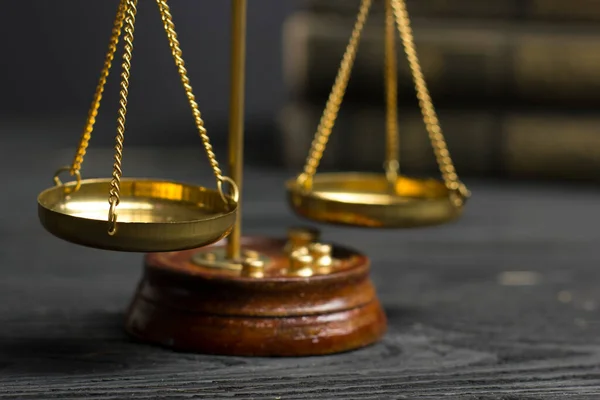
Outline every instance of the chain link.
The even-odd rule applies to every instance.
[[[218,182],[222,182],[224,178],[218,162],[212,148],[203,120],[190,83],[182,56],[182,51],[177,36],[167,0],[156,0],[159,8],[165,31],[167,35],[174,60],[189,103],[192,110],[195,123],[206,151],[206,153],[215,176]]]
[[[395,40],[396,31],[395,26],[395,21],[392,6],[392,0],[385,0],[385,79],[386,101],[386,161],[384,166],[386,171],[386,176],[389,182],[395,187],[400,168],[399,161],[399,137],[398,118],[397,95],[397,58]]]
[[[117,232],[117,214],[116,209],[120,202],[120,186],[122,174],[123,147],[129,89],[129,84],[133,49],[134,31],[138,0],[120,0],[118,11],[114,24],[108,50],[105,61],[86,123],[75,157],[71,166],[61,168],[54,176],[55,185],[62,184],[58,176],[62,170],[68,171],[78,179],[76,189],[78,189],[81,181],[80,171],[98,113],[104,89],[112,64],[121,33],[124,29],[123,41],[124,46],[119,97],[119,106],[117,122],[117,130],[112,178],[110,183],[109,196],[108,234],[113,235]],[[201,115],[192,90],[183,59],[169,7],[166,0],[157,0],[161,16],[176,65],[188,99],[193,112],[194,118],[218,184],[219,193],[225,202],[229,203],[222,189],[223,183],[230,183],[233,201],[238,202],[239,192],[237,186],[230,178],[223,176],[209,140]]]
[[[460,181],[456,172],[441,129],[419,62],[416,51],[408,14],[404,0],[391,0],[395,18],[412,74],[419,103],[425,124],[435,155],[438,165],[446,186],[452,195],[454,203],[459,206],[470,196],[469,192],[465,185]]]
[[[362,0],[359,11],[349,42],[347,46],[331,92],[327,101],[324,112],[320,120],[315,137],[311,145],[311,148],[304,167],[304,171],[298,178],[299,183],[303,185],[310,185],[312,178],[316,172],[336,120],[348,83],[354,63],[360,41],[361,35],[371,7],[372,0]]]
[[[399,171],[399,143],[397,105],[397,72],[394,37],[392,31],[395,19],[409,64],[413,78],[423,118],[445,186],[450,192],[451,200],[457,206],[461,206],[471,193],[459,179],[450,156],[419,62],[415,48],[410,21],[404,0],[386,0],[385,70],[386,82],[386,161],[385,166],[388,179],[395,179]],[[371,0],[363,0],[348,44],[314,139],[302,173],[298,178],[298,183],[306,187],[311,185],[312,178],[316,172],[339,112],[356,55],[361,35],[371,4]]]
[[[104,91],[104,87],[109,74],[121,34],[121,30],[123,26],[123,20],[125,16],[125,6],[126,0],[120,0],[112,30],[104,63],[92,102],[79,144],[71,165],[68,169],[70,174],[81,179],[81,168],[94,128],[94,126]],[[74,191],[79,189],[78,185]]]
[[[105,59],[104,64],[88,115],[82,136],[70,170],[71,175],[76,175],[81,169],[89,142],[93,131],[104,90],[110,71],[121,33],[123,24],[126,6],[126,0],[120,0],[116,17],[113,26],[108,49]]]
[[[123,40],[124,47],[120,88],[120,95],[119,108],[117,122],[117,131],[114,160],[112,179],[110,184],[109,197],[109,235],[115,235],[117,228],[117,217],[116,208],[120,202],[120,183],[122,175],[122,160],[127,108],[127,103],[133,46],[135,21],[137,10],[137,0],[126,0],[124,36]]]

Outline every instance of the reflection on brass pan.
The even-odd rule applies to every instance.
[[[293,210],[301,216],[320,222],[376,228],[405,228],[441,224],[461,216],[463,206],[454,204],[444,183],[435,179],[415,179],[402,176],[397,178],[395,185],[390,186],[386,177],[382,174],[356,173],[326,173],[313,176],[312,189],[306,189],[295,179],[287,181],[288,199]]]
[[[109,201],[107,200],[111,179],[91,179],[82,181],[78,190],[74,190],[75,182],[53,187],[42,192],[38,198],[38,212],[41,223],[49,232],[58,237],[77,244],[108,250],[139,252],[158,252],[173,251],[200,247],[216,242],[229,234],[235,222],[237,203],[230,197],[226,197],[228,204],[224,202],[219,192],[202,187],[174,182],[139,179],[121,179],[121,199],[117,208],[118,218],[116,233],[111,236],[108,232]]]

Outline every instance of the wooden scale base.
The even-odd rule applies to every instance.
[[[220,243],[200,249],[167,253],[154,253],[146,255],[143,276],[127,314],[126,330],[137,339],[177,350],[213,354],[244,356],[304,356],[337,353],[364,347],[379,340],[386,330],[386,319],[369,276],[369,261],[367,257],[352,250],[334,245],[318,261],[310,255],[306,246],[295,246],[288,240],[259,237],[242,237],[242,245],[247,258],[245,264],[224,263],[225,247]]]

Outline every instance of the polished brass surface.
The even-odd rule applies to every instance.
[[[189,267],[193,270],[194,266],[200,270],[212,270],[215,276],[265,278],[278,276],[299,277],[307,277],[319,275],[325,275],[340,272],[345,264],[344,255],[338,251],[335,255],[333,245],[319,242],[310,241],[292,251],[284,250],[290,242],[285,243],[282,248],[277,250],[277,254],[281,254],[285,259],[281,257],[275,257],[271,254],[243,247],[240,258],[236,259],[229,259],[225,246],[221,245],[207,246],[201,249],[195,250],[189,259]]]
[[[241,275],[246,277],[257,278],[264,278],[264,268],[265,264],[262,260],[256,259],[247,259],[242,262],[242,266]]]
[[[170,10],[166,0],[156,0],[174,61],[204,147],[217,182],[217,191],[179,183],[159,181],[130,179],[123,180],[122,162],[126,125],[127,104],[132,63],[134,32],[138,0],[120,0],[109,44],[109,48],[82,136],[72,165],[60,168],[55,174],[53,179],[56,186],[43,192],[38,198],[41,221],[50,232],[73,242],[106,249],[126,251],[173,251],[206,245],[225,237],[231,230],[236,218],[239,195],[238,187],[234,180],[222,174],[211,145],[187,72]],[[120,87],[116,142],[112,176],[109,180],[82,180],[80,171],[88,145],[119,39],[122,32],[124,45]],[[76,178],[75,182],[63,184],[59,175],[67,171]],[[108,198],[108,203],[103,205],[99,198],[99,191],[104,189]],[[103,219],[105,226],[105,235],[97,231]],[[227,196],[223,188],[226,184],[230,186]],[[108,213],[104,219],[100,218],[101,213]],[[126,229],[120,234],[118,229]]]
[[[287,186],[292,207],[301,215],[317,221],[376,227],[406,227],[437,224],[451,220],[459,216],[470,193],[457,175],[419,64],[409,19],[404,0],[386,0],[385,48],[386,114],[386,150],[384,166],[385,176],[344,174],[320,176],[315,174],[335,124],[346,90],[360,41],[361,34],[367,18],[371,4],[371,0],[362,0],[351,35],[328,100],[318,126],[302,173],[296,178],[296,182],[288,182]],[[443,181],[431,180],[418,181],[399,175],[400,166],[398,156],[399,144],[397,110],[397,78],[395,54],[394,24],[398,28],[413,78],[422,115]]]
[[[248,260],[258,259],[262,256],[257,251],[246,249],[244,249],[242,253],[242,258]]]
[[[395,27],[395,23],[392,6],[392,0],[385,0],[385,83],[386,105],[386,158],[384,166],[385,172],[390,185],[394,185],[400,172],[399,147],[400,149],[398,121],[397,90],[397,55],[395,41],[396,32]]]
[[[286,244],[284,250],[285,253],[288,254],[299,248],[308,246],[310,244],[319,240],[320,236],[320,231],[317,229],[309,227],[304,227],[296,226],[288,229],[287,235],[288,235]]]
[[[304,246],[298,247],[289,253],[290,265],[288,272],[287,270],[288,275],[309,277],[315,275],[324,275],[332,273],[339,267],[341,260],[333,258],[331,245],[317,242],[312,242]]]
[[[314,260],[308,251],[307,247],[303,247],[293,251],[290,255],[290,264],[288,274],[291,275],[306,277],[310,277],[315,273],[314,268]]]
[[[206,268],[211,268],[235,271],[243,271],[244,263],[248,263],[254,261],[261,262],[263,266],[269,265],[271,261],[270,258],[258,252],[251,250],[246,250],[242,251],[240,257],[233,259],[229,258],[226,248],[222,247],[210,248],[200,250],[191,258],[191,262],[195,264],[200,265]]]
[[[328,174],[318,174],[314,177],[311,190],[307,190],[294,179],[287,181],[288,200],[295,212],[304,217],[320,222],[377,228],[403,228],[432,225],[448,222],[460,216],[463,207],[453,203],[443,182],[433,179],[413,179],[402,176],[397,179],[394,191],[390,192],[388,181],[383,174],[353,173],[332,173]]]
[[[331,245],[316,242],[308,245],[307,249],[312,258],[314,263],[314,267],[319,273],[324,274],[329,273],[334,262],[332,255],[332,249]]]
[[[293,275],[298,275],[298,270],[304,270],[299,275],[306,276],[310,276],[316,274],[328,274],[332,272],[336,264],[340,261],[333,258],[331,245],[319,242],[321,234],[319,230],[311,227],[294,226],[288,229],[288,239],[284,248],[284,253],[290,257],[290,262],[291,266],[288,272]],[[302,258],[301,255],[310,256]],[[304,261],[307,265],[301,265]],[[309,268],[310,272],[306,269]]]
[[[51,233],[58,237],[74,243],[109,250],[143,252],[158,252],[180,250],[199,247],[216,242],[226,236],[230,231],[235,221],[236,209],[236,201],[229,196],[227,204],[223,203],[221,196],[218,191],[175,182],[138,179],[121,179],[121,197],[117,232],[113,235],[109,235],[106,229],[106,214],[110,205],[104,200],[110,186],[110,179],[81,180],[79,190],[71,191],[78,182],[71,182],[48,189],[38,196],[38,210],[41,223]]]
[[[246,24],[247,0],[232,0],[231,34],[230,86],[229,120],[229,166],[230,176],[237,185],[239,191],[242,190],[243,169],[244,127],[244,116],[246,52]],[[238,201],[238,211],[235,224],[227,240],[227,256],[231,259],[236,259],[240,257],[241,245],[241,205]]]

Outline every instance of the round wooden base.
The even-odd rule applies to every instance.
[[[379,341],[386,329],[386,319],[369,277],[369,258],[351,250],[333,244],[333,256],[338,262],[331,272],[305,277],[288,275],[289,259],[284,250],[285,240],[246,236],[242,241],[243,249],[257,252],[268,260],[263,278],[243,277],[239,270],[203,266],[197,253],[222,248],[222,243],[207,248],[177,252],[148,254],[145,258],[144,274],[127,314],[126,330],[140,340],[165,346],[176,350],[215,354],[245,356],[302,356],[328,354],[353,350]]]

